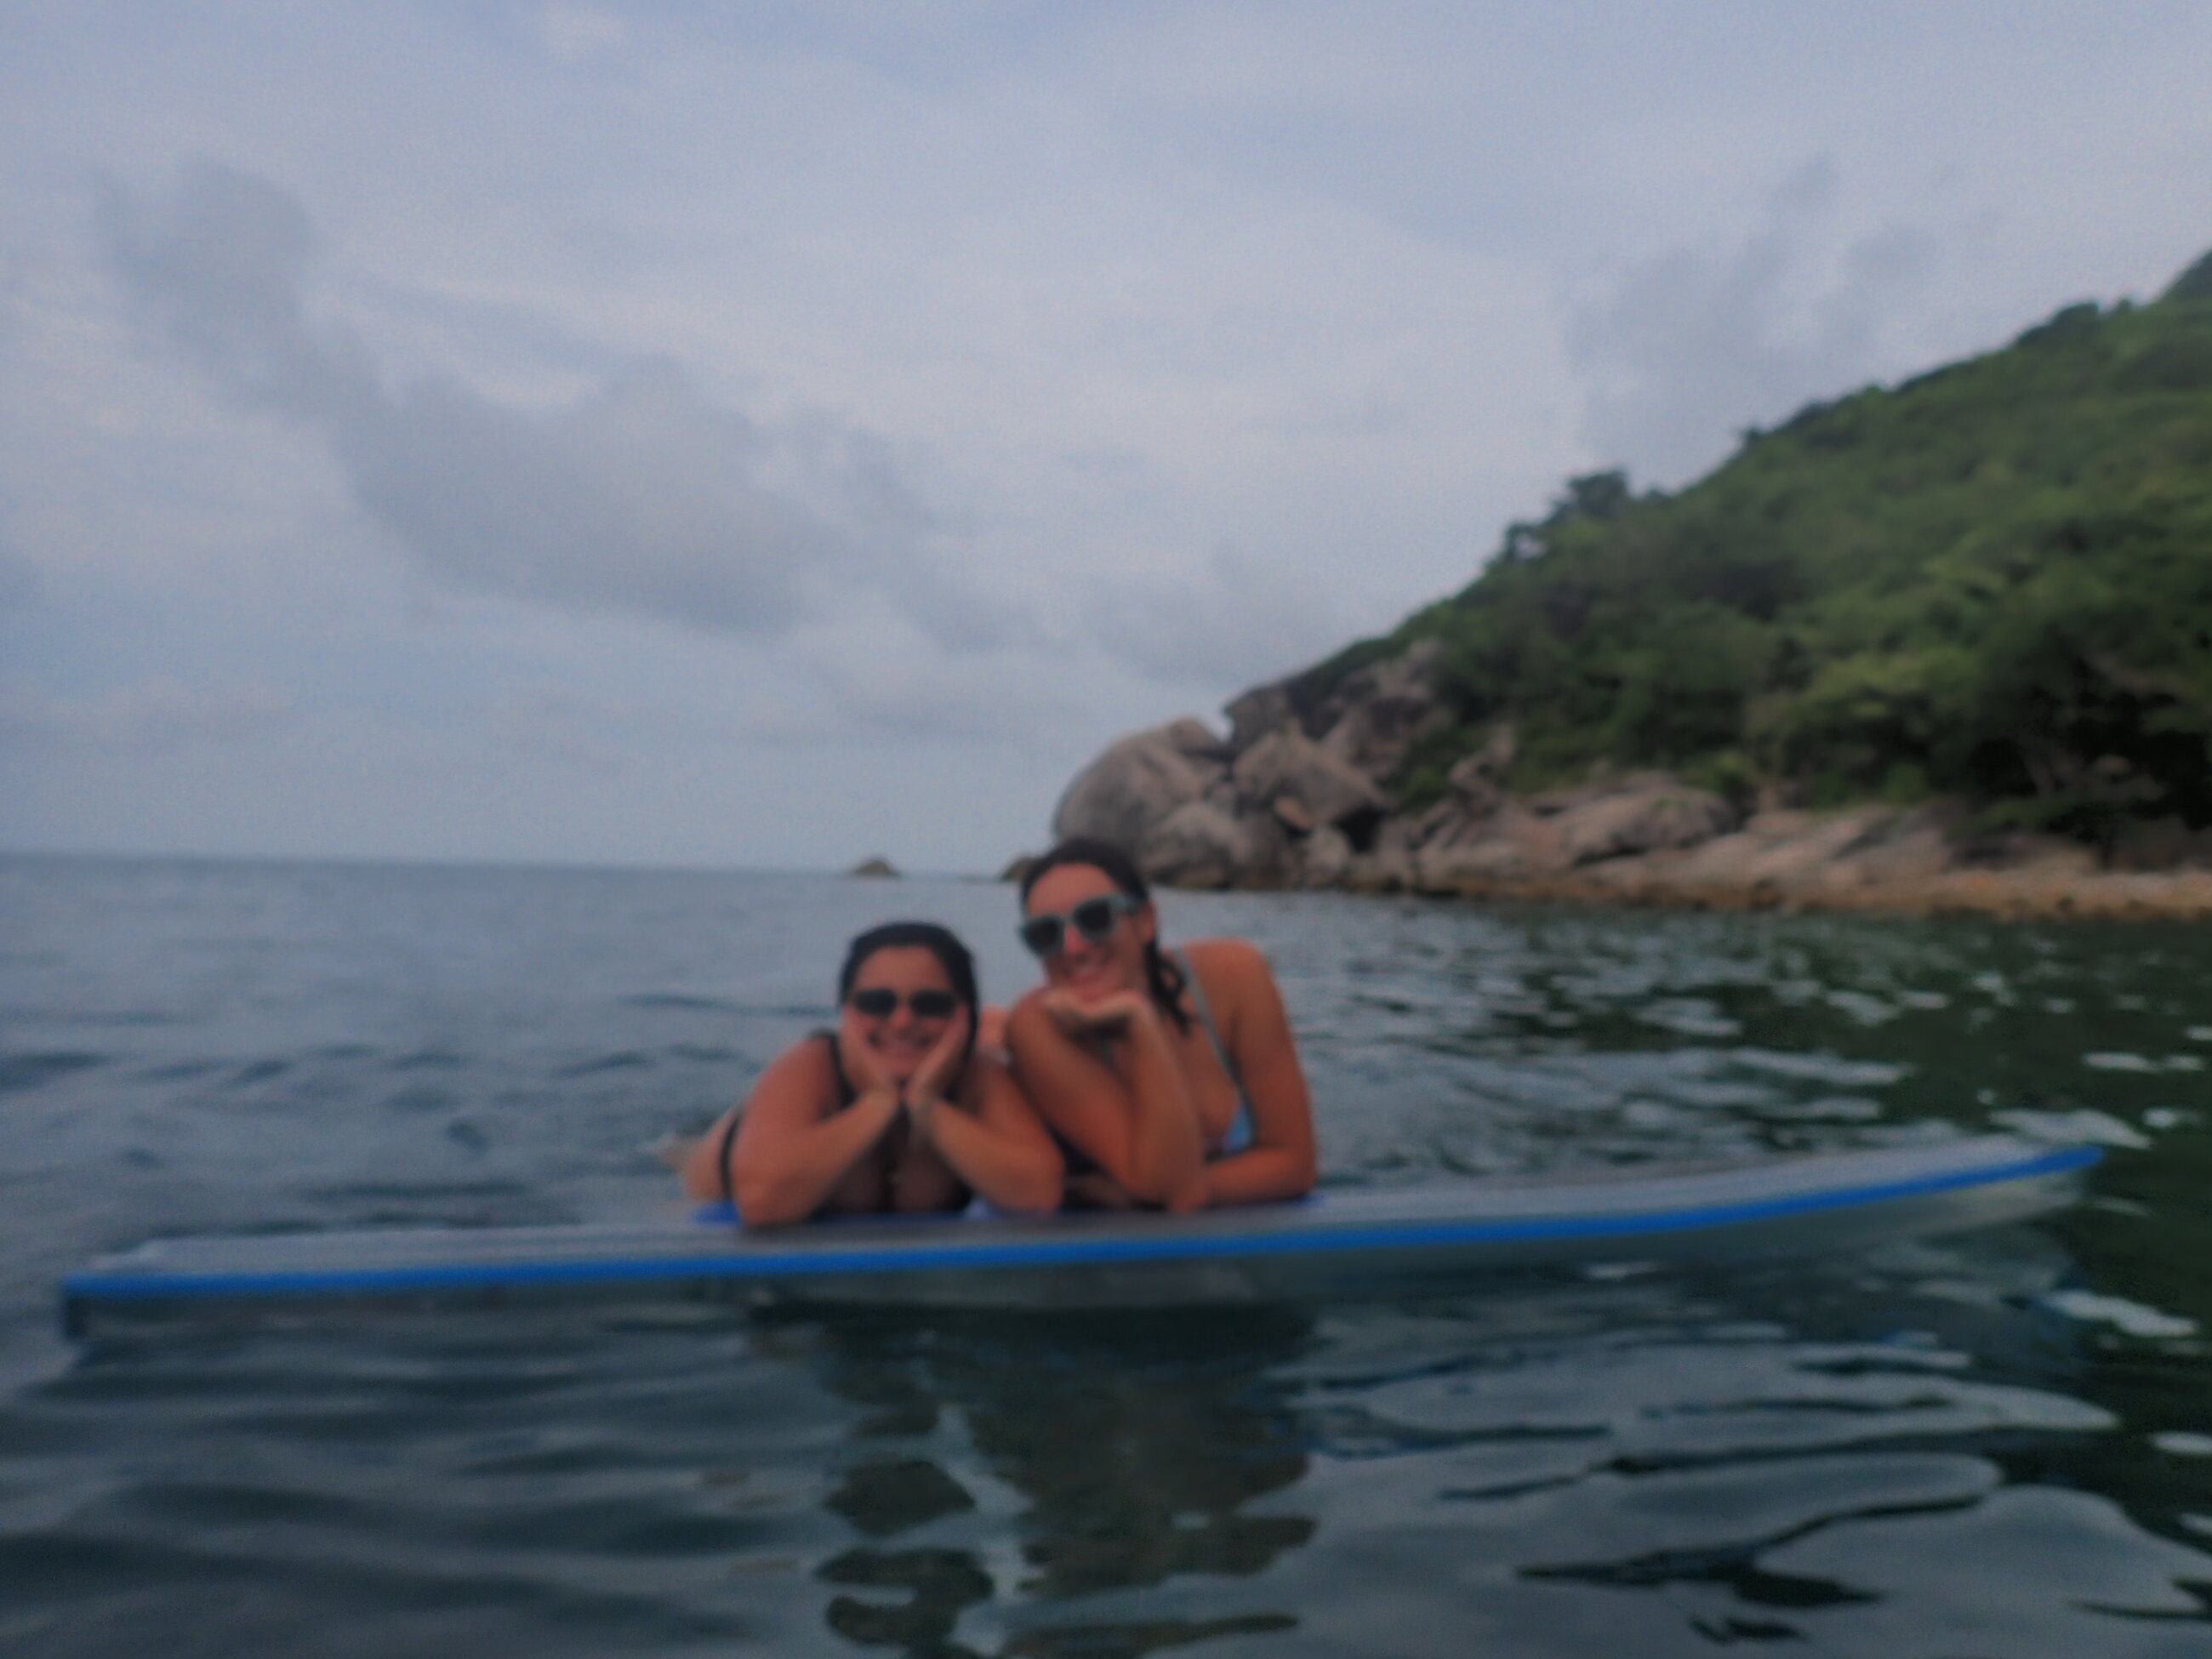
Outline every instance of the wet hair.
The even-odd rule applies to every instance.
[[[1119,891],[1140,903],[1150,902],[1151,892],[1134,860],[1118,845],[1097,837],[1076,836],[1063,840],[1027,865],[1021,876],[1020,896],[1024,909],[1033,888],[1042,876],[1054,868],[1073,866],[1090,866],[1105,874]],[[1159,948],[1156,937],[1145,944],[1144,962],[1147,991],[1155,1004],[1167,1012],[1182,1033],[1190,1030],[1189,1018],[1182,1006],[1187,976]]]
[[[975,1048],[981,997],[972,955],[956,934],[937,923],[905,921],[881,924],[853,938],[838,975],[838,1000],[841,1006],[848,999],[860,970],[869,958],[883,950],[921,948],[928,951],[943,968],[956,998],[969,1009],[970,1018],[963,1058],[963,1069]]]

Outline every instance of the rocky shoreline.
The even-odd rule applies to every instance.
[[[1417,738],[1442,716],[1432,687],[1433,652],[1420,647],[1349,676],[1323,703],[1301,707],[1296,680],[1255,688],[1228,704],[1228,737],[1189,717],[1121,738],[1071,781],[1054,816],[1054,836],[1097,835],[1130,849],[1151,880],[1182,888],[1297,889],[1704,908],[2212,921],[2212,835],[2151,824],[2104,860],[2091,848],[2050,836],[1974,834],[1964,810],[1950,803],[1806,810],[1774,797],[1739,804],[1662,771],[1599,772],[1576,787],[1515,794],[1499,781],[1514,757],[1514,730],[1502,722],[1452,769],[1440,798],[1417,812],[1401,811],[1385,786]]]

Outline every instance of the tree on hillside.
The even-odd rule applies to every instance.
[[[1672,766],[1728,787],[1786,781],[1815,801],[1946,792],[1978,801],[1989,818],[2107,838],[2128,818],[2174,815],[2194,827],[2212,823],[2212,254],[2148,307],[2069,305],[1996,352],[1806,408],[1679,494],[1639,495],[1618,470],[1571,477],[1543,520],[1510,525],[1495,556],[1468,588],[1288,682],[1316,705],[1346,673],[1425,637],[1440,641],[1439,681],[1451,718],[1416,745],[1396,782],[1409,806],[1440,791],[1445,769],[1507,718],[1517,730],[1515,781],[1527,787],[1577,776],[1595,761]]]

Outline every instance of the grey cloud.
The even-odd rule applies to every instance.
[[[1216,548],[1201,568],[1191,574],[1130,579],[1094,586],[1088,615],[1090,635],[1117,659],[1163,681],[1225,692],[1293,672],[1334,647],[1356,626],[1313,592],[1293,581],[1285,568],[1226,544]]]
[[[285,726],[295,716],[292,702],[283,692],[262,685],[187,686],[167,678],[157,677],[82,701],[54,697],[27,681],[0,686],[0,742],[22,747],[147,755],[168,753],[198,744],[240,739]]]
[[[738,632],[775,634],[802,615],[809,573],[849,560],[853,550],[835,529],[787,497],[756,483],[767,441],[745,416],[707,405],[673,367],[649,364],[618,375],[571,407],[542,418],[501,407],[447,379],[423,380],[369,406],[367,419],[333,423],[331,439],[363,507],[439,575],[466,588],[592,610],[607,605]]]
[[[374,398],[379,390],[355,350],[339,338],[319,343],[306,326],[302,302],[302,280],[319,243],[309,218],[297,201],[264,180],[204,161],[187,167],[173,197],[148,212],[118,186],[106,186],[98,204],[99,229],[112,266],[172,343],[240,400],[306,418]]]
[[[994,644],[1007,620],[1002,606],[969,590],[928,546],[933,520],[882,438],[820,415],[773,427],[706,399],[678,366],[663,360],[629,366],[567,408],[543,414],[503,406],[451,376],[429,376],[388,391],[358,341],[308,319],[303,289],[318,239],[301,204],[269,181],[204,160],[188,166],[173,193],[149,204],[111,188],[100,213],[108,262],[130,296],[171,343],[238,402],[269,410],[325,434],[362,507],[434,577],[457,587],[589,611],[621,610],[735,633],[773,637],[857,590],[883,594],[942,647],[969,651]]]
[[[1670,484],[1716,460],[1737,429],[1784,415],[1812,397],[1830,394],[1876,374],[1881,327],[1900,295],[1920,282],[1933,262],[1932,240],[1920,229],[1892,226],[1849,245],[1825,289],[1819,288],[1815,243],[1838,191],[1834,167],[1822,158],[1798,170],[1771,195],[1764,220],[1738,249],[1717,256],[1677,249],[1632,269],[1605,298],[1582,307],[1571,320],[1568,344],[1589,385],[1585,423],[1596,453]]]

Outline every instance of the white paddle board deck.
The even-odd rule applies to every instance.
[[[1961,1231],[2033,1216],[2070,1203],[2098,1150],[1990,1137],[1931,1146],[1774,1158],[1751,1164],[1602,1170],[1555,1177],[1457,1182],[1396,1189],[1330,1189],[1301,1200],[1174,1216],[1134,1213],[851,1218],[749,1231],[710,1212],[652,1224],[356,1231],[160,1240],[96,1261],[64,1281],[65,1322],[76,1329],[91,1313],[149,1313],[342,1298],[501,1300],[526,1294],[615,1294],[679,1288],[765,1304],[796,1300],[981,1308],[1143,1307],[1307,1299],[1421,1288],[1482,1269],[1613,1261],[1706,1261],[1838,1249],[1890,1238]]]

